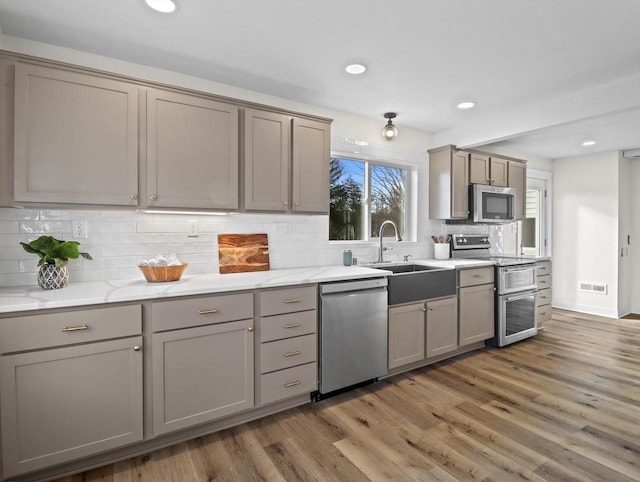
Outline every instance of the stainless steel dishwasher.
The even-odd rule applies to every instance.
[[[319,390],[311,395],[313,400],[317,401],[350,388],[372,382],[387,373],[387,278],[374,278],[372,279],[358,280],[321,284],[319,288],[320,304],[319,348]]]

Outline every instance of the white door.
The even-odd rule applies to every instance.
[[[550,174],[545,173],[541,173],[535,177],[528,175],[527,184],[525,210],[525,217],[522,222],[521,235],[521,239],[522,253],[526,255],[543,256],[549,256],[551,253],[550,210],[550,182]]]

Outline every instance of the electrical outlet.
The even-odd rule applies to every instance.
[[[83,239],[87,238],[87,221],[72,221],[72,232],[73,238],[79,239]]]
[[[198,221],[196,220],[188,220],[188,237],[198,237],[199,233],[198,228]]]

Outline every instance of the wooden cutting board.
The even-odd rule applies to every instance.
[[[265,271],[270,269],[269,259],[268,240],[267,234],[218,234],[219,270],[220,274],[247,272]]]

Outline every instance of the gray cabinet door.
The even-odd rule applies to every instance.
[[[526,187],[526,164],[509,160],[508,167],[508,187],[516,188],[514,214],[516,219],[525,219]]]
[[[490,175],[490,159],[488,155],[486,155],[475,153],[471,153],[470,157],[469,178],[469,183],[476,184],[490,184],[491,180]]]
[[[467,287],[459,289],[459,322],[460,328],[459,341],[459,345],[462,346],[477,342],[486,340],[494,336],[494,284],[483,285]]]
[[[291,137],[291,117],[285,115],[263,111],[248,109],[244,111],[244,208],[251,210],[288,211],[291,149],[290,141]]]
[[[157,435],[217,419],[250,408],[254,406],[254,371],[253,320],[239,321],[153,334],[152,338],[153,380],[153,434]]]
[[[15,67],[14,198],[16,202],[91,204],[128,206],[138,204],[138,87],[132,84],[95,76],[68,71],[18,63]]]
[[[427,302],[426,341],[426,354],[427,358],[438,356],[447,353],[456,349],[458,345],[457,297],[452,297],[439,300]]]
[[[111,341],[4,356],[0,360],[2,390],[0,395],[4,478],[58,464],[141,440],[143,436],[142,397],[142,352],[139,348],[142,344],[142,337],[132,337]]]
[[[451,194],[452,198],[451,200],[452,218],[468,218],[469,212],[468,204],[469,188],[469,153],[462,151],[454,151],[452,155],[451,164],[452,179]]]
[[[425,313],[426,309],[424,303],[418,303],[414,304],[389,308],[388,357],[388,368],[391,369],[400,367],[404,365],[421,361],[425,359]]]
[[[491,180],[490,184],[494,186],[506,187],[508,183],[508,165],[509,161],[496,157],[492,157],[491,160],[490,170],[491,174]]]
[[[238,209],[238,110],[236,106],[200,97],[153,89],[147,91],[147,198],[144,203],[149,207]]]
[[[330,158],[330,125],[323,122],[294,118],[293,125],[292,203],[293,201],[292,211],[299,212],[329,213],[329,180]]]

